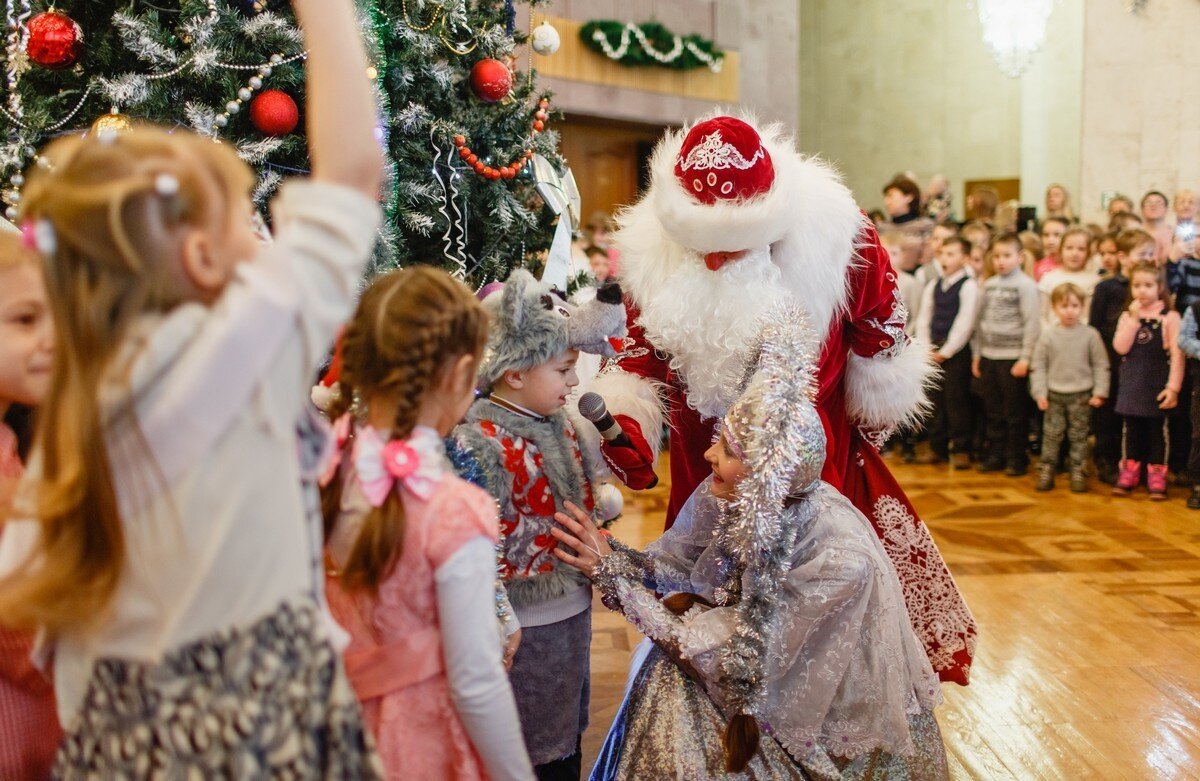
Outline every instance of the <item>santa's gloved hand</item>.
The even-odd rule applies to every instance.
[[[634,490],[645,490],[657,486],[658,479],[653,467],[653,451],[647,442],[637,421],[627,415],[615,415],[614,418],[624,433],[629,444],[606,441],[602,441],[601,450],[611,470],[625,485]]]

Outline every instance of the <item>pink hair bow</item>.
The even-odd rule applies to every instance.
[[[409,439],[385,441],[375,429],[365,425],[359,431],[355,439],[353,462],[362,490],[369,503],[375,507],[381,506],[397,483],[420,499],[427,500],[431,497],[442,475],[442,443],[434,432],[416,430]]]

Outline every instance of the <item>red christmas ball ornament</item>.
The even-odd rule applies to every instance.
[[[475,167],[483,164],[479,162],[477,155],[470,153],[464,158],[468,165]]]
[[[461,158],[465,160],[472,154],[469,148],[464,146],[459,149],[459,154]]]
[[[473,67],[471,73],[471,87],[474,94],[481,100],[487,103],[495,103],[507,97],[512,87],[512,72],[504,62],[491,58],[478,61]]]
[[[541,120],[535,120],[532,126],[535,131],[540,132],[544,131],[544,122]]]
[[[299,123],[299,109],[294,99],[285,92],[273,89],[264,91],[254,98],[250,105],[250,118],[255,128],[261,133],[268,136],[283,136],[292,132]]]
[[[476,160],[472,165],[476,173],[483,174],[487,166],[480,160]]]
[[[57,11],[51,10],[34,16],[27,24],[28,40],[26,51],[31,60],[41,66],[50,69],[68,68],[75,65],[83,51],[83,31],[73,19]]]
[[[464,147],[466,143],[466,138],[462,134],[458,134],[454,136],[453,142],[456,146],[460,148]]]
[[[487,179],[491,180],[495,180],[500,178],[500,172],[494,168],[487,168],[485,171],[485,175]]]

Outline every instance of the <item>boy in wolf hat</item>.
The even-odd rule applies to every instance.
[[[576,430],[566,411],[568,397],[579,381],[574,367],[580,350],[613,357],[613,344],[626,335],[625,312],[619,288],[614,284],[601,288],[594,300],[575,308],[524,270],[515,270],[503,287],[483,300],[492,324],[477,384],[483,393],[455,435],[477,457],[500,508],[502,551],[498,564],[523,635],[510,674],[526,744],[539,779],[578,779],[581,771],[580,738],[588,723],[591,588],[586,578],[560,562],[552,553],[557,544],[551,534],[555,514],[575,505],[591,515],[597,511],[596,495],[606,468],[590,455],[594,448],[581,449]]]

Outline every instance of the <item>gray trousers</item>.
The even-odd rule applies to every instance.
[[[1056,465],[1062,442],[1065,434],[1069,442],[1069,457],[1072,466],[1083,466],[1087,456],[1087,441],[1091,416],[1091,407],[1087,404],[1092,395],[1088,392],[1066,394],[1048,391],[1049,408],[1044,413],[1041,453],[1041,463]]]

